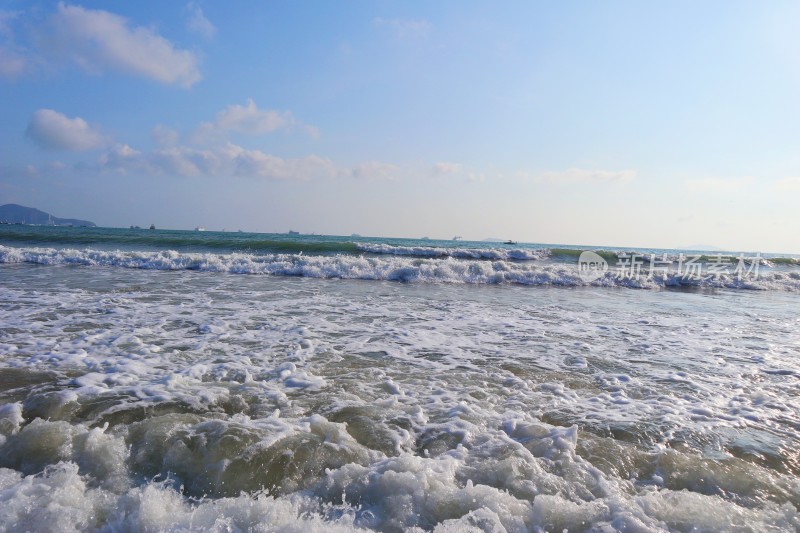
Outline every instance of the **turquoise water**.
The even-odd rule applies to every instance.
[[[228,253],[233,252],[271,253],[356,254],[365,253],[357,244],[374,244],[405,248],[433,248],[479,250],[486,249],[515,250],[549,250],[552,256],[573,261],[581,250],[634,251],[644,254],[695,254],[701,251],[706,257],[716,255],[716,251],[621,247],[613,246],[561,245],[517,242],[511,246],[501,242],[346,236],[173,230],[163,230],[12,225],[0,225],[0,243],[19,246],[48,246],[57,247],[78,246],[104,250],[126,249],[145,250],[175,250],[179,251]],[[780,259],[795,262],[800,259],[798,255],[760,252],[762,256],[773,260]],[[728,251],[724,254],[736,256],[742,253],[754,256],[756,251]]]
[[[515,284],[534,286],[595,286],[657,289],[672,288],[691,289],[800,290],[800,258],[791,255],[736,252],[721,253],[683,250],[600,248],[530,243],[505,243],[310,235],[268,234],[131,229],[11,226],[0,226],[0,263],[57,264],[167,270],[199,270],[227,273],[432,283]],[[605,271],[590,279],[581,275],[579,261],[585,250],[593,250],[605,265]]]

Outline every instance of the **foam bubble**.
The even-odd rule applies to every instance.
[[[622,277],[611,271],[589,283],[580,277],[576,265],[515,262],[505,251],[492,260],[475,259],[465,252],[463,260],[446,248],[446,254],[433,254],[433,258],[405,258],[401,252],[395,257],[363,257],[349,255],[321,256],[294,254],[269,254],[261,255],[237,253],[225,254],[198,253],[82,250],[39,248],[11,248],[0,245],[0,263],[28,263],[50,265],[66,265],[114,267],[155,270],[186,270],[238,274],[261,274],[318,278],[353,279],[428,283],[489,284],[514,284],[536,286],[576,286],[620,287],[647,289],[688,286],[702,288],[800,291],[800,273],[793,271],[761,272],[757,278],[727,274],[688,278],[672,272],[664,279],[653,277]],[[200,326],[202,332],[222,334],[213,323]]]
[[[219,276],[209,272],[108,268],[42,268],[25,265],[4,266],[0,298],[0,331],[3,343],[0,362],[0,528],[98,530],[414,529],[555,530],[734,530],[797,529],[800,492],[796,446],[798,332],[793,293],[611,291],[598,288],[529,290],[524,287],[369,283],[261,276]]]
[[[535,260],[550,257],[550,251],[546,249],[529,249],[519,248],[515,249],[503,248],[465,248],[455,247],[399,246],[377,243],[356,243],[356,247],[362,251],[375,254],[422,257],[450,257],[462,259],[516,260]]]

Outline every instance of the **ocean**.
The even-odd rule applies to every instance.
[[[641,249],[329,236],[0,225],[0,531],[638,531],[798,531],[800,524],[800,257],[787,254]]]

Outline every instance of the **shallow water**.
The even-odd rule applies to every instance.
[[[237,275],[202,271],[159,271],[87,266],[0,264],[0,528],[11,530],[371,530],[592,531],[607,529],[638,531],[791,531],[800,527],[800,363],[800,324],[794,292],[711,289],[702,291],[467,285]]]

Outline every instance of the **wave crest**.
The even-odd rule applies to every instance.
[[[726,276],[685,279],[674,273],[665,279],[622,278],[609,271],[597,280],[588,283],[580,278],[575,265],[555,264],[541,264],[500,260],[491,261],[454,258],[377,257],[344,255],[320,256],[296,254],[274,254],[262,255],[238,253],[227,254],[187,253],[172,251],[145,252],[141,251],[107,251],[87,249],[15,248],[0,245],[0,263],[27,263],[47,265],[71,265],[93,267],[114,267],[161,270],[189,270],[237,274],[263,274],[279,276],[435,283],[486,284],[513,284],[535,286],[560,286],[575,287],[584,286],[625,287],[651,289],[680,286],[743,289],[800,291],[800,272],[764,272],[756,279],[739,279],[734,276]]]
[[[421,257],[448,257],[464,259],[515,260],[535,260],[550,257],[550,249],[524,249],[520,248],[512,249],[488,248],[453,248],[418,246],[396,246],[378,243],[356,243],[356,247],[363,252],[375,254]]]

